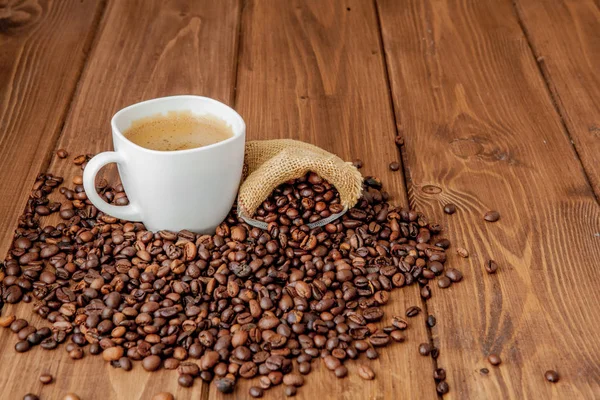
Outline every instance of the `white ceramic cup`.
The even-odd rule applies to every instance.
[[[153,99],[132,105],[121,110],[114,115],[111,122],[114,151],[98,154],[88,162],[83,175],[83,184],[88,198],[99,210],[116,218],[132,221],[142,221],[150,231],[166,230],[177,231],[185,229],[200,233],[212,233],[228,214],[235,199],[242,174],[245,142],[245,123],[239,114],[227,105],[206,97],[185,95]],[[197,115],[210,114],[222,119],[233,129],[233,137],[208,146],[178,151],[158,151],[145,148],[131,142],[123,134],[135,120],[170,111],[190,111]],[[104,201],[95,191],[95,177],[99,170],[108,163],[116,163],[126,193],[130,203],[126,206],[113,206]]]

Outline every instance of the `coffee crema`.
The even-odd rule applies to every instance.
[[[138,145],[148,149],[162,151],[173,151],[197,148],[214,144],[225,140],[233,136],[233,130],[225,121],[211,114],[198,115],[188,111],[171,111],[165,114],[160,113],[134,121],[128,129],[123,132],[124,136],[129,140]]]

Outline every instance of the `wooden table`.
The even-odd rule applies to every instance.
[[[234,106],[247,121],[249,139],[292,138],[314,143],[349,160],[360,157],[364,162],[363,174],[380,176],[396,204],[409,204],[442,223],[454,245],[470,250],[467,260],[452,254],[448,262],[464,272],[465,281],[446,290],[432,287],[433,297],[423,302],[416,286],[395,291],[386,310],[391,315],[416,304],[437,317],[435,328],[427,328],[422,315],[408,332],[406,343],[389,347],[372,363],[378,378],[368,383],[357,378],[356,363],[349,363],[351,379],[338,380],[320,366],[309,377],[297,398],[392,399],[437,398],[432,372],[437,366],[447,369],[451,399],[588,399],[600,397],[600,61],[600,4],[593,0],[348,0],[339,1],[225,0],[176,1],[172,0],[5,0],[0,3],[0,251],[4,255],[37,173],[48,171],[70,179],[81,172],[71,162],[73,156],[111,149],[109,118],[121,107],[149,98],[188,93],[209,96]],[[70,390],[86,399],[148,399],[161,390],[171,391],[177,399],[235,398],[220,395],[213,386],[197,381],[192,389],[178,388],[174,371],[147,373],[138,365],[129,373],[110,367],[97,356],[71,361],[62,348],[48,354],[37,348],[22,356],[13,352],[16,337],[6,330],[0,331],[0,399],[19,399],[30,390],[45,399],[59,399]],[[441,349],[437,361],[418,355],[417,344],[430,340]],[[501,266],[497,275],[487,275],[482,264],[491,257]],[[492,208],[503,215],[496,224],[485,223],[481,215]],[[562,377],[557,385],[544,381],[544,370],[556,369]],[[46,371],[58,377],[54,384],[42,387],[37,376]],[[31,304],[4,309],[30,319]],[[486,360],[489,353],[499,353],[504,363],[492,368]],[[443,214],[443,204],[456,203],[459,212],[450,216]],[[64,161],[54,155],[57,148],[66,148],[72,156]],[[405,137],[401,155],[393,143],[397,133]],[[387,169],[391,161],[401,161],[403,168],[395,173]],[[283,398],[282,388],[275,388],[266,397]],[[237,391],[239,397],[247,396],[247,381]]]

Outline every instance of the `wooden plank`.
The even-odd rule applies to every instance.
[[[395,131],[379,38],[375,9],[372,3],[360,0],[346,1],[246,1],[243,11],[238,69],[236,108],[246,120],[249,139],[293,138],[316,144],[349,160],[360,157],[364,162],[363,173],[379,176],[393,196],[393,202],[403,204],[406,197],[401,172],[391,172],[386,165],[399,157],[394,144]],[[313,362],[313,370],[296,397],[302,399],[326,398],[353,399],[394,398],[401,392],[403,398],[436,398],[431,359],[418,356],[417,345],[428,340],[423,316],[413,319],[406,343],[393,345],[381,351],[379,360],[369,361],[363,355],[360,360],[372,366],[379,378],[372,381],[363,381],[356,375],[357,362],[348,362],[350,379],[338,379],[319,362]],[[416,285],[392,293],[390,304],[385,307],[386,318],[403,314],[409,306],[422,304]],[[241,398],[247,395],[249,387],[259,383],[256,379],[239,381],[236,394]],[[275,387],[266,392],[265,398],[283,398],[283,387]],[[211,384],[210,399],[226,399],[230,397],[221,394]]]
[[[49,172],[64,176],[67,183],[82,171],[71,163],[73,156],[82,153],[94,153],[111,149],[110,118],[115,111],[127,105],[149,98],[188,93],[205,95],[228,103],[232,100],[236,45],[238,33],[239,5],[238,0],[218,1],[138,1],[114,1],[109,4],[101,27],[100,36],[91,54],[58,145],[72,153],[68,160],[53,158]],[[208,392],[200,380],[190,389],[180,388],[177,383],[177,374],[173,371],[146,373],[138,362],[130,373],[114,369],[98,357],[87,356],[81,361],[71,361],[62,347],[40,358],[40,348],[17,357],[12,349],[17,337],[3,329],[0,333],[0,384],[4,394],[17,399],[31,389],[43,398],[61,399],[67,391],[75,392],[83,399],[149,399],[159,391],[169,391],[179,398],[205,398]],[[57,379],[55,384],[42,387],[38,380],[39,374],[47,370],[53,372]],[[29,318],[31,306],[21,304],[16,309],[16,315]]]
[[[0,4],[0,183],[0,253],[3,257],[8,250],[19,214],[23,211],[30,186],[41,169],[48,165],[49,155],[55,145],[80,74],[103,7],[103,2],[71,2],[38,0],[23,2],[11,0]]]
[[[592,0],[546,0],[542,1],[518,0],[515,3],[517,11],[544,75],[548,82],[554,100],[567,127],[597,197],[600,198],[600,73],[597,68],[600,63],[600,7]]]
[[[600,394],[600,338],[597,333],[600,317],[597,267],[600,263],[600,210],[552,103],[509,0],[467,2],[455,0],[407,1],[380,0],[378,4],[397,120],[405,136],[405,165],[408,172],[410,201],[432,218],[441,219],[453,244],[470,250],[470,258],[449,257],[449,263],[462,266],[465,281],[444,291],[436,287],[428,306],[439,322],[433,330],[434,342],[440,346],[439,366],[447,369],[450,393],[444,397],[459,399],[499,399],[598,398]],[[501,266],[497,275],[487,275],[482,266],[491,257]],[[544,371],[555,368],[562,377],[557,385],[544,381]],[[484,222],[482,215],[491,208],[500,211],[501,219],[495,223]],[[451,202],[457,204],[458,212],[452,216],[443,216],[442,205]],[[485,359],[491,353],[499,353],[504,363],[494,368]],[[487,376],[478,371],[485,367],[491,370]]]

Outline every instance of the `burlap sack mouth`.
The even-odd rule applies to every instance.
[[[356,204],[362,193],[362,174],[350,163],[344,161],[339,157],[311,144],[289,139],[278,139],[262,141],[248,141],[245,150],[245,178],[239,189],[237,204],[238,215],[252,225],[264,228],[266,224],[252,219],[255,212],[264,200],[268,198],[275,188],[287,181],[300,178],[309,172],[314,172],[334,186],[339,193],[341,204],[345,207],[343,212],[327,218],[328,222],[341,216],[345,211]],[[321,220],[308,225],[320,226],[325,220]]]

